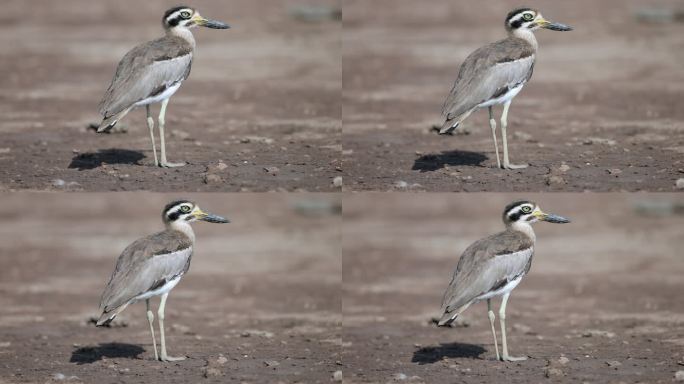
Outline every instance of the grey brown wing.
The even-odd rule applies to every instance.
[[[488,260],[476,268],[461,271],[457,271],[444,297],[442,308],[444,313],[456,310],[490,292],[496,291],[504,286],[509,282],[520,276],[525,274],[529,268],[529,263],[534,249],[531,248],[508,254],[498,255]]]
[[[190,241],[174,234],[161,233],[140,240],[125,249],[119,258],[115,269],[101,297],[100,309],[105,312],[115,309],[142,294],[159,287],[162,282],[170,280],[174,277],[187,271],[193,250]]]
[[[522,271],[526,272],[529,267],[529,263],[533,249],[533,242],[526,236],[516,231],[506,231],[489,236],[474,243],[463,252],[451,281],[443,297],[442,306],[442,313],[447,314],[456,311],[497,287],[502,281],[517,275]]]
[[[487,60],[477,58],[467,64],[467,68],[462,70],[443,107],[443,114],[446,120],[454,119],[481,104],[504,94],[509,90],[528,81],[533,71],[535,56],[531,55],[514,61],[505,61],[484,67],[480,66]],[[479,71],[474,70],[479,67]]]
[[[144,56],[137,55],[134,51],[126,55],[119,64],[115,75],[100,104],[100,113],[106,118],[116,114],[130,107],[140,101],[161,93],[167,88],[187,78],[190,71],[193,56],[191,52],[174,58],[149,62]]]

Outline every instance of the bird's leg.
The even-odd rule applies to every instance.
[[[500,361],[500,358],[495,327],[495,315],[492,309],[491,304],[491,299],[487,299],[488,311],[488,315],[490,322],[491,327],[494,340],[496,355],[496,359]]]
[[[165,132],[164,134],[166,108],[168,104],[169,99],[165,99],[162,103],[158,120],[159,122],[160,139],[161,145],[161,158],[160,167],[178,167],[186,165],[186,163],[172,163],[168,162],[166,158],[165,141]]]
[[[507,142],[507,116],[511,101],[507,101],[504,105],[502,114],[501,119],[501,125],[503,148],[503,168],[512,170],[517,169],[527,168],[529,165],[519,165],[511,164],[509,160]]]
[[[154,119],[151,115],[150,105],[148,104],[146,105],[147,117],[147,122],[150,134],[150,136],[152,143],[153,155],[154,153],[155,166],[159,166],[158,158],[157,157],[155,140],[154,133]]]
[[[154,315],[150,308],[150,306],[149,299],[146,299],[147,314],[147,318],[149,323],[153,341],[154,355],[155,353],[155,360],[159,360],[159,356],[158,356],[156,343],[155,334],[153,326]]]
[[[496,120],[494,119],[493,112],[493,108],[491,105],[489,108],[489,120],[495,146],[495,151],[497,159],[497,168],[501,168],[501,165],[499,155],[497,139],[496,132]]]
[[[501,305],[499,310],[500,324],[502,336],[502,361],[522,361],[527,359],[527,357],[515,357],[509,356],[507,346],[505,319],[506,315],[505,314],[506,306],[510,293],[503,294],[503,296]]]
[[[171,357],[167,355],[165,339],[164,324],[163,325],[164,318],[164,314],[165,304],[168,296],[168,292],[162,295],[158,312],[158,316],[161,339],[161,361],[165,361],[169,362],[176,361],[180,361],[186,359],[186,357]]]

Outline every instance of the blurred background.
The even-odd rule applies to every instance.
[[[285,381],[327,381],[337,369],[341,334],[341,251],[340,247],[341,199],[335,194],[241,194],[237,195],[207,194],[166,195],[145,193],[73,194],[4,194],[0,217],[4,221],[0,235],[0,382],[44,382],[77,376],[73,381],[91,382],[112,376],[114,381],[166,382],[172,373],[178,382],[195,382],[205,377],[222,380],[257,382]],[[170,355],[188,355],[182,366],[154,362],[144,302],[130,306],[107,328],[96,328],[91,321],[96,318],[101,294],[123,249],[136,239],[163,230],[160,213],[165,204],[180,197],[194,199],[203,210],[228,217],[232,223],[220,225],[201,222],[193,224],[197,240],[190,270],[169,296],[166,308],[167,345]],[[151,300],[156,311],[158,298]]]
[[[229,23],[231,30],[192,29],[197,42],[191,76],[170,100],[165,121],[170,161],[186,160],[191,164],[179,170],[166,170],[145,166],[153,163],[144,107],[128,114],[113,135],[96,135],[90,124],[99,124],[98,103],[112,80],[118,62],[132,47],[164,35],[160,19],[166,10],[179,4],[174,0],[133,1],[41,0],[3,0],[0,18],[0,73],[4,81],[0,93],[0,135],[0,190],[8,189],[109,191],[113,190],[198,191],[282,190],[339,191],[332,183],[340,164],[341,141],[341,5],[339,0],[210,0],[192,3],[202,15]],[[160,106],[152,107],[155,117]]]
[[[349,367],[344,376],[352,382],[386,382],[399,379],[431,383],[461,382],[466,383],[497,382],[528,383],[563,377],[581,382],[603,383],[672,381],[684,362],[684,304],[680,298],[684,285],[684,197],[676,194],[434,194],[428,196],[411,194],[358,194],[345,196],[343,223],[343,361]],[[524,363],[497,364],[492,361],[495,354],[485,303],[474,304],[462,315],[454,328],[437,328],[432,321],[440,312],[441,300],[463,251],[476,240],[505,229],[500,216],[505,205],[520,198],[536,201],[543,211],[569,217],[573,223],[562,225],[541,222],[534,225],[537,239],[531,271],[511,295],[507,308],[509,353],[532,357]],[[497,316],[500,298],[493,301]]]
[[[432,0],[427,4],[410,0],[344,0],[343,47],[344,158],[345,188],[351,190],[506,191],[619,191],[624,190],[675,191],[684,166],[684,112],[681,95],[684,91],[684,4],[677,0],[624,0],[556,2],[533,0],[522,2],[503,1]],[[545,18],[574,26],[573,32],[536,31],[539,49],[532,79],[512,103],[508,130],[512,161],[531,163],[528,169],[512,172],[491,168],[496,162],[486,108],[468,117],[456,137],[435,135],[432,125],[439,124],[442,105],[452,87],[462,62],[475,49],[506,37],[504,21],[508,11],[523,5],[539,9]],[[502,106],[495,108],[498,119]]]

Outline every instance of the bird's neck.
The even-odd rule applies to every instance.
[[[515,222],[509,225],[509,229],[517,231],[522,233],[532,240],[533,243],[536,242],[536,236],[532,227],[529,223],[525,222]]]
[[[176,27],[174,28],[170,28],[166,30],[167,36],[174,36],[179,37],[187,41],[192,47],[194,50],[196,43],[194,37],[190,29],[182,27]]]
[[[191,241],[194,245],[195,239],[195,235],[193,230],[190,224],[186,221],[175,221],[167,224],[167,229],[177,231],[182,233],[186,235]]]
[[[533,47],[535,51],[538,49],[538,43],[534,34],[532,30],[519,28],[509,32],[509,36],[522,39],[528,42]]]

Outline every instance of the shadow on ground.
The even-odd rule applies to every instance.
[[[455,151],[446,151],[439,154],[430,154],[424,155],[415,160],[412,170],[417,170],[424,172],[434,171],[445,167],[446,166],[480,166],[488,157],[478,152],[454,150]]]
[[[132,164],[141,165],[140,162],[145,156],[141,152],[123,149],[113,149],[104,149],[97,152],[90,152],[77,155],[72,160],[69,166],[70,169],[77,168],[75,169],[82,170],[93,169],[101,166],[104,164]]]
[[[449,343],[436,346],[431,346],[423,347],[414,352],[412,362],[422,364],[431,364],[440,361],[445,358],[462,358],[479,359],[481,354],[483,354],[486,350],[479,345],[460,343]]]
[[[73,351],[70,362],[80,364],[90,364],[96,361],[101,360],[105,357],[108,358],[139,358],[139,355],[146,351],[141,346],[137,345],[121,343],[105,343],[98,346],[92,346],[80,347]]]

